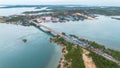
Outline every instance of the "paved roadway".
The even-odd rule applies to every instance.
[[[56,36],[59,35],[59,36],[67,41],[80,46],[83,48],[87,48],[89,45],[90,47],[90,45],[86,43],[82,43],[82,44],[75,40],[69,37],[58,32],[46,26],[35,22],[31,20],[30,23],[34,24],[39,27],[42,27],[46,29],[50,32],[56,35]],[[115,60],[114,58],[106,53],[102,52],[103,53],[93,50],[92,48],[91,51],[93,51],[93,52],[102,56],[105,58],[110,60],[120,65],[120,61]]]

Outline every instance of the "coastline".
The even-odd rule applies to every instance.
[[[61,53],[61,57],[57,66],[57,68],[64,68],[64,63],[66,62],[65,57],[65,55],[69,52],[66,50],[66,46],[63,44],[58,43],[56,42],[51,38],[50,37],[50,42],[56,43],[62,47]]]
[[[116,34],[119,34],[119,31],[118,32],[116,32],[117,30],[114,32],[114,30],[111,30],[114,29],[112,27],[114,27],[114,26],[112,26],[110,24],[106,24],[109,25],[108,27],[103,25],[103,27],[102,28],[104,28],[104,30],[102,31],[102,29],[100,28],[97,29],[97,28],[94,28],[92,29],[92,27],[94,27],[95,26],[98,27],[95,25],[95,23],[97,23],[101,25],[102,23],[101,22],[110,22],[111,21],[112,22],[112,25],[114,25],[113,23],[114,22],[115,24],[118,24],[118,25],[115,25],[115,28],[118,28],[119,27],[119,24],[118,24],[119,22],[116,21],[118,20],[118,18],[115,18],[113,19],[113,22],[112,19],[107,19],[107,18],[105,18],[106,20],[105,21],[102,18],[101,20],[96,20],[95,18],[94,20],[91,20],[91,22],[88,21],[86,21],[91,19],[86,19],[84,20],[85,22],[84,23],[90,23],[89,25],[91,24],[91,27],[88,26],[88,24],[82,24],[82,23],[80,23],[82,25],[82,27],[84,27],[84,26],[88,28],[82,28],[80,29],[80,28],[77,29],[74,29],[74,28],[77,28],[77,26],[75,27],[73,25],[71,27],[67,27],[71,29],[63,30],[62,29],[60,30],[62,33],[63,31],[67,33],[73,33],[73,34],[78,36],[80,35],[85,38],[90,40],[95,41],[98,43],[104,44],[106,46],[110,44],[113,45],[114,44],[114,46],[111,46],[107,48],[110,48],[111,47],[113,49],[113,48],[116,48],[117,49],[118,48],[119,51],[119,38],[117,38],[119,35]],[[58,68],[63,68],[64,65],[65,65],[66,62],[67,62],[67,60],[65,60],[65,55],[68,53],[67,49],[66,49],[66,45],[63,45],[63,44],[57,43],[58,44],[57,47],[60,46],[60,49],[59,49],[60,51],[59,54],[55,55],[56,52],[52,56],[52,57],[50,57],[51,58],[50,61],[47,60],[48,64],[44,66],[47,66],[48,68],[54,68],[54,67],[56,68],[58,66]],[[54,22],[54,23],[53,22],[52,23],[54,25],[54,23],[57,24],[58,23],[58,26],[52,28],[56,28],[57,27],[58,29],[60,29],[61,27],[65,29],[65,26],[63,24],[65,23],[67,23],[67,26],[69,26],[69,24],[68,23],[70,23],[70,24],[73,23],[74,24],[74,23],[78,23],[79,21],[77,21],[75,22],[75,21],[68,21],[66,20],[66,22],[63,21],[63,22]],[[0,24],[8,24],[9,25],[9,24],[16,25],[16,26],[19,26],[20,25],[20,26],[27,26],[28,28],[29,24],[24,23],[23,24],[18,22],[12,22],[10,23],[9,21],[8,23],[2,23],[3,22],[3,20],[0,20]],[[108,29],[110,29],[110,31],[113,31],[109,33],[109,30],[104,31],[106,28],[104,28],[104,27],[107,27]],[[7,38],[7,36],[0,37],[4,39],[4,37]],[[74,32],[72,30],[80,30],[80,31],[74,31]],[[101,38],[100,37],[96,37],[97,34],[98,36],[102,36]],[[96,21],[99,21],[99,22],[94,22],[95,19]],[[101,39],[105,42],[103,42],[101,40],[98,39]],[[106,52],[111,53],[109,51],[106,51]],[[72,63],[68,62],[69,65]],[[113,35],[110,35],[111,33],[113,33]],[[103,37],[108,37],[107,39]],[[45,52],[43,51],[43,54],[45,54]],[[83,21],[83,20],[80,20],[80,22]],[[45,22],[46,23],[48,24],[49,22]],[[94,23],[94,24],[91,24],[91,22]],[[96,32],[93,30],[96,29]],[[99,31],[99,29],[101,29],[101,31]],[[89,31],[92,31],[93,33],[90,32]],[[106,35],[106,36],[102,36],[102,35]],[[41,42],[45,42],[45,41],[41,41]],[[60,25],[60,28],[58,28],[59,26]],[[43,24],[44,22],[40,24]],[[19,29],[16,27],[16,29]],[[33,30],[33,28],[30,31]],[[106,43],[106,40],[107,40],[107,43]],[[56,43],[56,42],[53,41],[53,42]],[[118,46],[115,46],[117,44]],[[55,47],[55,49],[58,49]],[[59,24],[59,23],[61,23],[61,24]],[[11,28],[10,26],[9,28]],[[72,28],[73,26],[74,28]],[[25,30],[23,29],[23,31]],[[8,31],[7,29],[6,31]],[[82,31],[83,29],[84,31]],[[88,30],[87,32],[86,30]],[[98,30],[99,32],[97,32]],[[79,32],[78,34],[77,32]],[[81,34],[83,34],[83,36]],[[33,36],[35,36],[34,34]],[[114,38],[113,40],[112,38]],[[42,45],[42,43],[40,45]],[[111,44],[111,43],[113,43],[113,44]],[[22,53],[24,53],[23,51]],[[118,57],[118,59],[120,58]],[[9,66],[9,64],[7,66]],[[78,26],[81,27],[81,26]],[[88,29],[91,29],[91,30]],[[4,31],[3,34],[4,34]],[[96,35],[93,35],[96,34]],[[115,44],[116,41],[116,44]],[[118,41],[118,44],[117,44]],[[47,49],[45,50],[46,51]],[[6,50],[9,51],[9,50]],[[41,64],[41,63],[38,63]],[[62,24],[62,23],[64,23]],[[61,25],[63,25],[61,26]],[[1,29],[3,31],[3,30]],[[87,29],[85,30],[85,29]],[[67,32],[67,31],[69,31]],[[99,32],[101,32],[99,33]],[[82,33],[80,34],[80,33]],[[36,35],[38,35],[36,34]],[[87,35],[87,34],[89,34]],[[27,37],[27,35],[26,36]],[[110,37],[110,36],[112,36]],[[8,38],[8,39],[10,39]],[[27,47],[25,46],[25,47]],[[111,51],[111,52],[113,52]],[[39,57],[39,58],[41,58]],[[58,61],[59,60],[59,62]],[[1,61],[1,62],[3,62]],[[54,64],[54,63],[56,63]],[[61,66],[59,67],[59,66]],[[9,13],[9,12],[8,13]],[[14,13],[14,12],[13,13]],[[18,12],[17,12],[18,13]],[[103,18],[104,18],[104,17]],[[108,17],[109,18],[109,17]],[[117,22],[117,23],[116,22]],[[100,23],[101,23],[101,24]],[[94,26],[93,25],[94,25]],[[2,27],[3,27],[3,26]],[[98,26],[99,27],[99,26]],[[100,26],[101,27],[101,26]],[[14,30],[14,29],[13,29]],[[58,31],[59,31],[59,30]],[[18,31],[19,32],[19,31]],[[34,31],[33,31],[34,32]],[[85,31],[85,32],[84,32]],[[26,32],[27,33],[27,32]],[[29,33],[29,32],[28,32]],[[95,33],[94,33],[95,32]],[[9,34],[9,33],[8,33]],[[10,35],[11,36],[11,35]],[[49,41],[49,40],[48,40]],[[98,40],[98,41],[97,41]],[[115,41],[114,41],[115,40]],[[112,42],[111,42],[112,41]],[[106,44],[105,44],[106,43]],[[10,49],[10,48],[9,48]],[[20,48],[19,48],[20,49]],[[49,50],[48,50],[49,51]],[[57,53],[58,53],[58,52]],[[116,55],[116,54],[115,54]],[[49,56],[48,57],[49,57]],[[99,59],[98,59],[99,60]],[[56,61],[57,60],[57,61]],[[14,62],[14,61],[13,61]],[[53,63],[52,63],[53,62]],[[32,65],[32,64],[31,64]],[[104,66],[104,65],[103,65]],[[9,67],[8,67],[9,68]]]
[[[61,56],[62,60],[58,62],[61,62],[59,63],[60,65],[61,66],[65,65],[63,63],[66,61],[64,60],[65,56],[64,58],[65,54],[64,51],[62,51],[62,58]],[[66,47],[64,47],[65,45],[57,43],[58,44],[62,46],[63,47],[62,50],[64,50]],[[58,64],[58,66],[59,66],[59,65]],[[63,67],[61,67],[61,68],[62,68]]]
[[[75,68],[73,67],[80,68],[85,68],[84,62],[82,58],[81,59],[82,55],[82,51],[83,52],[81,47],[80,47],[69,42],[65,41],[63,43],[58,40],[61,40],[62,42],[62,38],[50,38],[50,41],[56,43],[61,46],[62,46],[62,55],[58,65],[57,68]],[[74,55],[74,56],[73,57],[73,55]]]
[[[67,50],[66,49],[65,45],[57,43],[58,45],[62,47],[61,53],[61,57],[57,66],[57,68],[63,68],[63,64],[65,60],[65,57],[64,57],[66,53],[63,52]],[[56,43],[55,42],[54,40],[50,38],[50,42]]]
[[[60,59],[62,55],[62,47],[57,45],[56,43],[55,45],[54,45],[56,50],[54,52],[51,58],[49,63],[48,64],[46,68],[56,68],[58,66]],[[51,43],[52,43],[52,42],[51,41]],[[56,57],[58,58],[55,58]]]
[[[60,47],[56,46],[56,43],[54,46],[54,43],[50,43],[49,40],[50,36],[45,34],[42,32],[31,26],[29,27],[19,25],[9,24],[4,23],[0,23],[0,36],[1,40],[0,41],[1,41],[0,46],[1,46],[0,55],[1,55],[4,57],[2,58],[2,56],[0,59],[1,59],[1,63],[0,61],[1,65],[3,60],[5,62],[3,63],[8,63],[9,61],[10,60],[6,60],[9,59],[9,58],[6,57],[7,56],[3,56],[6,55],[7,54],[8,56],[11,55],[13,56],[11,57],[10,58],[14,57],[13,58],[17,59],[17,58],[21,57],[24,56],[23,59],[25,60],[19,60],[21,61],[25,61],[29,64],[30,65],[34,65],[32,66],[36,65],[34,63],[39,64],[36,67],[38,66],[39,68],[43,68],[47,66],[49,63],[49,62],[53,63],[49,66],[51,66],[51,68],[57,68],[55,67],[56,65],[56,61],[58,64],[59,58],[58,54],[60,54],[59,51],[61,49],[58,50],[56,49],[59,48]],[[34,61],[30,60],[32,62],[27,62],[27,56],[32,58],[33,60]],[[24,38],[28,39],[28,42],[27,43],[23,43],[22,40]],[[57,51],[56,50],[59,52],[56,54],[58,55],[56,55],[53,53]],[[14,51],[14,49],[16,54],[13,54],[11,51]],[[11,64],[11,65],[15,66],[17,65],[15,65],[11,63],[7,65],[9,65]],[[49,61],[49,57],[50,55],[52,55],[52,59],[51,56]],[[17,64],[19,65],[26,64],[24,63],[20,63],[22,64]],[[33,56],[28,56],[27,53],[30,55],[31,55]],[[18,61],[17,60],[13,60],[13,62],[14,64],[14,61]],[[4,52],[4,54],[1,52],[5,51],[7,52]],[[16,57],[15,57],[17,53],[18,56]],[[8,53],[10,52],[10,54],[5,53],[8,52]],[[38,58],[36,58],[36,55],[38,56]],[[20,55],[21,54],[19,53],[23,54],[24,55]],[[7,58],[7,59],[5,59],[4,58],[5,57]],[[33,64],[30,64],[28,63],[32,63]],[[54,49],[54,52],[52,50]],[[14,68],[12,66],[10,67]],[[58,60],[53,60],[56,59]],[[22,68],[21,65],[20,67]],[[35,53],[33,53],[34,51]],[[40,53],[38,54],[36,53]],[[34,54],[36,54],[35,56]],[[26,60],[25,58],[26,56]],[[11,61],[12,59],[10,59]],[[26,68],[28,68],[27,66]],[[41,38],[38,38],[39,37]],[[7,45],[4,45],[5,44]],[[8,48],[10,49],[7,49]],[[36,60],[37,59],[39,60]],[[4,64],[3,65],[4,67]],[[39,67],[40,66],[42,67]]]
[[[50,38],[50,42],[56,43],[61,46],[62,46],[62,52],[61,50],[62,54],[61,57],[59,61],[59,65],[58,63],[57,68],[67,68],[70,66],[71,68],[72,61],[71,63],[72,60],[71,58],[71,61],[68,62],[65,57],[65,56],[68,52],[66,48],[66,45],[62,44],[58,42],[55,42],[54,38]],[[93,60],[92,61],[92,57],[89,56],[90,52],[87,50],[82,48],[83,53],[82,56],[83,57],[79,57],[83,59],[84,64],[85,68],[97,68]],[[68,64],[67,65],[68,67],[65,67],[67,61]],[[74,45],[75,49],[77,46],[78,45]],[[84,68],[84,67],[83,66],[83,68]]]
[[[119,67],[119,62],[120,64],[119,59],[120,53],[119,51],[115,51],[111,49],[110,50],[105,48],[105,47],[99,44],[88,40],[82,39],[81,39],[78,37],[74,35],[70,35],[73,37],[78,38],[78,40],[83,41],[87,43],[88,43],[89,46],[87,48],[81,47],[72,43],[69,42],[65,40],[58,36],[55,38],[50,38],[50,41],[58,44],[62,46],[63,47],[62,50],[62,55],[57,68],[67,68],[72,67],[81,68],[79,67],[84,68],[86,67],[91,68],[93,67],[94,68],[101,66],[98,64],[100,63],[104,65],[104,63],[108,62],[109,65],[109,61],[111,65],[112,63],[115,67]],[[99,60],[102,62],[97,61],[100,59],[98,58],[97,59],[94,55],[99,56],[97,57],[103,58]],[[110,65],[108,66],[104,66],[107,67],[112,66]],[[94,60],[95,57],[96,60]],[[82,50],[85,49],[87,50]],[[117,53],[119,54],[114,54]],[[90,44],[92,45],[89,45]],[[115,55],[112,55],[113,54]],[[81,58],[82,57],[84,58]],[[93,58],[93,61],[92,59]]]

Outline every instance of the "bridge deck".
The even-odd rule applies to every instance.
[[[86,48],[88,47],[85,47],[84,44],[88,45],[89,44],[84,43],[83,45],[78,43],[76,42],[72,39],[54,30],[44,25],[37,23],[33,21],[30,21],[30,23],[34,24],[38,27],[42,27],[55,34],[58,35],[63,38],[67,41],[80,46],[84,48]],[[108,56],[103,56],[102,54],[95,52],[96,53],[100,55],[101,55],[107,59],[108,59],[120,65],[120,61],[114,60],[116,59],[110,59],[106,57]],[[93,50],[93,52],[94,52],[94,51]]]

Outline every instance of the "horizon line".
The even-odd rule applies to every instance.
[[[23,6],[21,5],[27,5],[25,6],[29,5],[33,6],[32,5],[34,6],[37,5],[35,6],[40,5],[52,5],[50,6],[54,5],[56,5],[60,6],[58,5],[63,6],[61,5],[66,6],[80,6],[93,7],[95,6],[98,7],[96,6],[101,7],[120,7],[120,6],[108,5],[87,5],[75,4],[0,4],[0,6],[16,6],[14,5],[18,6],[16,5],[21,6],[19,5]]]

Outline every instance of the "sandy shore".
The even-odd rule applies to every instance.
[[[96,66],[92,59],[93,58],[88,56],[90,52],[84,49],[83,50],[83,54],[82,54],[85,66],[85,68],[96,68]]]
[[[62,50],[62,56],[59,62],[58,67],[59,68],[68,68],[71,64],[71,63],[65,60],[65,55],[69,52],[66,50],[66,46],[62,45],[63,49]],[[69,65],[65,66],[66,62],[68,64]]]

